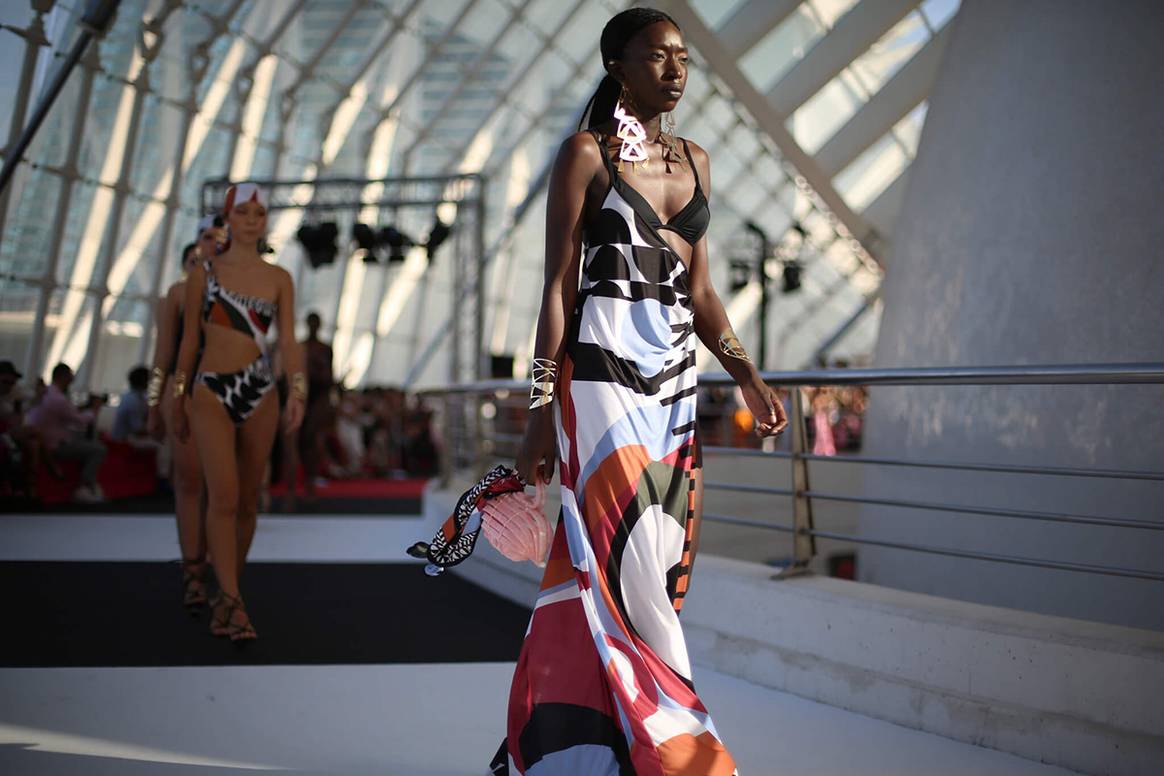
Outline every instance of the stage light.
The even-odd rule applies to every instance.
[[[358,251],[363,253],[362,259],[366,263],[376,263],[378,259],[376,251],[377,247],[376,242],[375,235],[372,230],[368,225],[361,223],[355,223],[352,229],[352,240],[357,243]]]
[[[380,229],[376,235],[378,245],[388,245],[389,251],[387,259],[389,263],[397,263],[405,261],[404,247],[414,245],[415,241],[407,235],[401,232],[393,226],[389,225]]]
[[[800,263],[795,260],[788,260],[784,262],[783,271],[783,282],[782,291],[786,294],[798,290],[801,286],[801,276],[802,268]]]
[[[801,287],[801,282],[803,266],[799,260],[801,254],[805,246],[808,237],[805,229],[799,221],[794,221],[790,226],[787,234],[794,235],[800,239],[793,240],[792,246],[786,246],[788,258],[783,259],[782,293],[786,294],[794,292]]]
[[[316,269],[326,264],[334,263],[338,248],[336,242],[339,232],[336,222],[325,222],[317,225],[302,225],[297,232],[297,237],[307,253],[310,265]]]
[[[438,216],[428,236],[425,244],[426,256],[431,261],[434,253],[447,239],[452,232],[452,225],[444,223]]]
[[[752,262],[744,259],[731,259],[729,265],[730,288],[733,293],[737,293],[747,286],[751,282],[752,270]]]

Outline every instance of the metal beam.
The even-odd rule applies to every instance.
[[[297,0],[291,4],[264,40],[257,45],[255,54],[250,62],[240,69],[234,83],[234,88],[237,105],[237,111],[232,131],[230,135],[228,152],[224,155],[232,169],[235,166],[239,143],[242,138],[244,117],[254,89],[257,70],[263,60],[272,54],[272,47],[289,27],[291,22],[302,12],[307,0]]]
[[[502,24],[492,39],[478,53],[474,60],[460,68],[460,78],[455,88],[448,94],[433,114],[438,117],[443,116],[471,83],[475,83],[484,70],[490,57],[496,52],[497,48],[509,33],[515,30],[525,8],[524,4],[512,9],[506,22]],[[402,166],[405,171],[409,169],[412,157],[418,147],[431,133],[437,122],[432,120],[421,127],[403,153],[402,158]]]
[[[159,210],[157,201],[168,186],[172,192],[176,186],[175,182],[194,161],[194,155],[188,153],[179,169],[166,171],[154,190],[152,200],[142,211],[112,265],[103,267],[101,287],[89,291],[96,299],[93,312],[81,325],[77,325],[80,306],[71,292],[66,296],[57,333],[50,349],[50,360],[79,361],[87,358],[82,339],[87,333],[85,327],[98,326],[122,292],[131,275],[146,254],[148,243],[161,221],[175,217],[178,201],[172,197]],[[242,6],[242,2],[235,0],[220,17],[205,15],[212,29],[194,48],[187,62],[193,83],[200,83],[210,67],[210,47]],[[225,99],[225,85],[237,69],[237,64],[227,67],[236,46],[241,50],[242,43],[236,40],[220,65],[218,75],[229,72],[221,84],[213,82],[201,104],[195,104],[195,89],[191,86],[185,110],[190,112],[205,107],[209,122],[219,112]],[[143,20],[139,42],[143,51],[151,51],[154,57],[162,44],[161,30]],[[81,243],[83,251],[89,234],[97,235],[107,219],[96,209],[96,203],[90,206],[88,223]],[[77,260],[68,286],[76,288],[82,282],[91,284],[93,264]],[[194,143],[187,142],[188,148],[198,149],[209,135],[210,125],[192,127],[198,137]],[[151,45],[146,45],[146,31],[156,32],[159,38]],[[159,269],[163,264],[166,253],[164,246],[159,252]],[[124,80],[128,87],[134,87],[135,77]],[[222,100],[214,96],[216,91],[222,91]],[[116,140],[109,149],[118,149]],[[87,368],[83,378],[93,371]]]
[[[121,162],[117,181],[114,186],[114,198],[101,257],[97,267],[96,278],[91,278],[93,305],[87,347],[82,357],[82,367],[78,382],[83,387],[91,387],[100,362],[100,346],[107,315],[112,309],[116,296],[106,304],[110,290],[108,286],[109,274],[117,255],[120,231],[127,200],[131,190],[131,179],[142,118],[142,108],[145,95],[150,90],[149,77],[149,65],[157,49],[140,51],[144,63],[132,87],[133,93],[128,126],[123,136],[117,136],[117,126],[109,140],[111,147],[121,146]],[[143,332],[142,340],[148,339],[148,332]]]
[[[9,143],[20,135],[23,128],[32,86],[32,82],[41,48],[49,45],[43,25],[43,12],[38,10],[33,20],[24,31],[9,28],[24,40],[24,54],[20,80],[10,118],[8,137]],[[18,187],[18,181],[14,180],[12,187],[0,190],[0,244],[3,240],[10,196]],[[11,156],[11,151],[6,149],[5,158]]]
[[[544,36],[542,45],[522,67],[516,69],[516,77],[498,89],[499,98],[493,105],[487,115],[481,120],[479,129],[450,157],[450,161],[441,169],[443,174],[451,174],[473,146],[481,132],[484,132],[499,111],[509,103],[508,95],[514,92],[525,79],[538,72],[534,65],[555,47],[555,39],[551,36]],[[583,7],[583,3],[579,2],[574,4],[559,24],[560,29],[567,27],[574,17]],[[575,75],[581,71],[581,65],[571,75]],[[588,58],[582,58],[582,62],[588,62]]]
[[[453,34],[475,6],[479,0],[468,0],[459,13],[444,30],[442,35],[427,47],[424,57],[406,80],[401,88],[386,105],[378,107],[378,117],[376,123],[367,130],[366,137],[370,140],[376,129],[381,124],[393,116],[402,101],[419,81],[433,59],[441,53]]]
[[[94,46],[85,55],[85,66],[79,86],[74,114],[76,118],[72,126],[65,160],[62,166],[63,176],[60,193],[56,201],[56,210],[51,234],[57,235],[58,239],[52,241],[41,282],[32,332],[26,354],[25,371],[30,380],[35,376],[40,376],[43,368],[41,351],[43,347],[46,317],[53,292],[57,285],[56,276],[64,240],[65,226],[70,209],[74,187],[79,177],[77,169],[80,147],[89,111],[89,107],[95,70],[99,63],[98,47]]]
[[[735,11],[716,31],[726,50],[736,59],[744,55],[790,15],[801,5],[802,0],[748,0]]]
[[[860,2],[838,20],[832,29],[794,66],[769,90],[767,97],[777,114],[788,117],[880,38],[918,4],[919,0],[866,0]]]
[[[933,84],[949,35],[950,26],[948,25],[929,41],[856,113],[819,150],[815,156],[822,169],[831,176],[837,175],[927,97]]]
[[[733,93],[734,98],[750,112],[763,132],[769,136],[789,163],[794,166],[852,237],[859,241],[870,256],[880,262],[882,236],[852,210],[832,185],[831,180],[811,156],[803,150],[785,127],[783,118],[740,70],[738,65],[686,0],[670,0],[666,7],[682,28],[686,37],[694,44],[715,72]]]
[[[544,164],[537,178],[530,187],[526,196],[510,215],[510,221],[504,226],[492,245],[481,258],[481,271],[484,272],[492,258],[502,251],[508,250],[512,245],[514,233],[544,189],[548,184],[554,160],[552,154]],[[442,324],[431,329],[434,333],[421,351],[421,355],[412,364],[403,382],[404,390],[409,389],[419,377],[428,361],[433,358],[449,334],[459,307],[463,303],[463,298],[455,298],[450,306],[451,311]]]

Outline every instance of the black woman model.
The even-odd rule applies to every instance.
[[[280,417],[267,345],[267,334],[272,322],[278,325],[282,359],[291,377],[291,392],[283,417],[286,428],[295,429],[302,420],[306,388],[302,355],[294,336],[294,289],[289,272],[262,259],[261,242],[267,227],[267,198],[255,184],[241,183],[228,189],[222,215],[228,230],[226,247],[213,261],[194,268],[187,281],[182,342],[173,382],[175,432],[184,440],[193,426],[193,436],[202,464],[208,492],[207,539],[219,591],[212,603],[210,632],[237,641],[258,638],[240,593],[240,580],[256,527],[260,490]],[[187,375],[193,369],[201,332],[205,348],[187,397]]]
[[[207,603],[206,583],[206,550],[204,484],[201,462],[193,440],[177,438],[173,418],[174,402],[172,392],[167,390],[175,370],[183,335],[186,280],[195,267],[205,261],[212,261],[223,232],[221,219],[209,214],[198,222],[196,242],[186,246],[182,253],[182,278],[173,284],[159,303],[153,365],[147,395],[149,432],[156,438],[168,437],[172,460],[172,479],[183,582],[182,604],[194,615]]]
[[[697,545],[702,496],[700,448],[696,434],[696,338],[710,348],[739,386],[761,436],[779,433],[788,422],[773,390],[763,382],[733,330],[710,280],[706,236],[711,191],[709,157],[697,144],[677,137],[667,116],[678,104],[686,83],[689,56],[677,24],[664,13],[640,8],[619,13],[603,28],[601,50],[607,74],[592,100],[586,128],[564,141],[553,167],[547,206],[547,247],[543,297],[536,338],[530,415],[515,467],[525,480],[549,479],[559,458],[563,508],[511,690],[506,744],[494,759],[494,773],[555,774],[635,773],[639,776],[730,776],[737,768],[694,689],[689,658],[678,618]]]

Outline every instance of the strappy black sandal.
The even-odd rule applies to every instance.
[[[208,601],[206,591],[206,561],[183,559],[179,562],[182,569],[183,587],[182,605],[192,617],[197,617]]]
[[[240,644],[247,641],[252,641],[258,638],[257,633],[248,618],[246,625],[239,625],[234,622],[234,617],[236,610],[246,614],[245,604],[240,596],[234,596],[224,592],[220,592],[212,604],[213,608],[210,623],[211,633],[216,636],[227,637],[231,641]]]

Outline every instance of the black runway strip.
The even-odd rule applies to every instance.
[[[515,661],[531,612],[451,574],[429,579],[418,564],[320,564],[256,563],[248,566],[243,583],[244,595],[260,639],[241,649],[208,633],[208,614],[192,619],[180,606],[180,571],[177,563],[103,562],[0,562],[0,597],[8,626],[0,645],[0,665],[7,667],[59,667],[353,664]]]
[[[280,498],[274,496],[269,510],[264,514],[287,517],[322,514],[349,517],[360,517],[364,516],[385,517],[399,516],[412,517],[422,513],[421,498],[401,497],[379,498],[320,498],[312,503],[300,498],[293,512],[283,512]],[[18,498],[0,500],[0,514],[42,514],[86,516],[91,514],[139,516],[143,514],[159,514],[172,516],[174,509],[173,498],[165,494],[108,501],[100,504],[59,503],[45,505]]]

